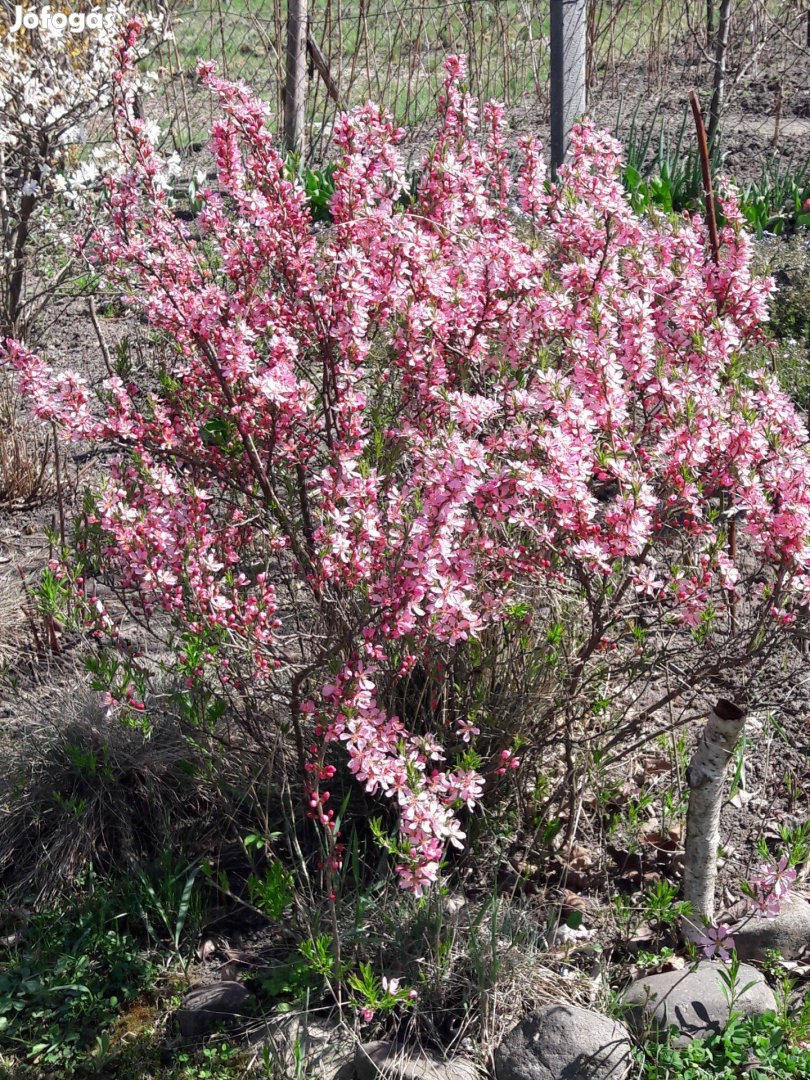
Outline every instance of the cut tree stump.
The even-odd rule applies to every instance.
[[[720,842],[719,828],[725,772],[745,724],[746,710],[724,699],[720,699],[711,712],[700,740],[686,772],[689,795],[685,841],[684,898],[692,905],[692,915],[684,920],[683,935],[694,942],[703,932],[705,926],[713,924],[715,909],[715,887],[717,872],[717,854]]]

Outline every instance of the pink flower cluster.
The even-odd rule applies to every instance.
[[[797,876],[797,871],[789,866],[787,857],[783,855],[777,864],[763,862],[749,879],[749,900],[752,910],[756,915],[770,919],[776,918],[781,912],[782,905],[790,894],[792,885]]]
[[[461,88],[463,60],[449,61],[437,139],[422,163],[415,195],[408,186],[398,131],[384,111],[370,104],[340,118],[331,227],[315,230],[303,187],[292,179],[265,123],[266,109],[244,85],[219,79],[211,62],[198,67],[223,112],[211,131],[219,182],[196,193],[203,206],[192,228],[175,213],[159,159],[126,89],[136,26],[122,47],[118,131],[127,170],[107,181],[108,211],[86,244],[86,257],[118,292],[127,295],[169,347],[169,364],[145,381],[110,378],[98,403],[78,374],[57,373],[18,343],[5,349],[37,413],[75,438],[121,448],[94,516],[107,574],[133,594],[146,613],[167,612],[181,636],[201,638],[220,678],[285,685],[306,673],[306,712],[292,694],[293,723],[321,723],[322,742],[310,758],[310,810],[321,824],[331,822],[322,745],[343,746],[356,779],[397,806],[403,847],[401,882],[418,893],[436,879],[445,848],[465,839],[455,810],[477,805],[484,783],[476,770],[441,766],[452,754],[483,745],[493,772],[511,773],[516,760],[481,717],[413,722],[383,706],[382,690],[504,622],[513,603],[568,587],[600,608],[602,662],[608,663],[632,605],[653,604],[670,619],[694,627],[742,587],[714,507],[718,493],[731,496],[757,577],[750,597],[765,619],[789,621],[810,598],[810,473],[804,424],[765,370],[732,378],[735,362],[758,336],[771,284],[751,276],[750,244],[728,204],[719,264],[712,261],[702,220],[640,219],[622,194],[619,145],[586,122],[573,130],[571,157],[556,184],[547,184],[539,147],[528,139],[517,177],[508,168],[499,106],[479,107]]]
[[[389,717],[378,707],[375,695],[374,669],[358,661],[343,670],[334,682],[322,688],[323,712],[328,716],[325,729],[319,728],[325,744],[340,742],[347,752],[351,772],[370,794],[382,794],[398,804],[404,861],[397,868],[402,885],[420,896],[437,879],[446,843],[461,849],[465,836],[451,807],[458,805],[474,808],[483,791],[483,779],[473,770],[443,771],[434,766],[446,756],[433,734],[413,735],[397,717]],[[331,827],[331,812],[322,809],[330,794],[317,792],[316,805],[321,804],[321,824]],[[314,700],[302,705],[303,712],[313,714],[317,708]],[[323,779],[323,765],[317,775]]]
[[[748,880],[746,888],[751,914],[769,919],[777,918],[797,876],[797,872],[789,866],[788,857],[783,855],[777,863],[762,863]],[[723,960],[728,960],[731,952],[735,947],[731,926],[726,923],[721,923],[716,926],[711,926],[697,939],[697,943],[702,949],[705,957],[710,959],[716,956]]]

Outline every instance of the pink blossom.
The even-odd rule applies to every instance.
[[[789,895],[797,874],[796,870],[789,866],[787,857],[783,855],[777,863],[762,863],[748,880],[751,891],[749,899],[752,909],[757,915],[770,919],[776,918],[781,912],[782,905]]]
[[[702,948],[706,958],[711,960],[715,955],[724,960],[728,960],[730,956],[730,951],[734,949],[734,940],[730,935],[731,928],[728,924],[722,923],[715,927],[708,927],[704,933],[697,939],[698,946]]]

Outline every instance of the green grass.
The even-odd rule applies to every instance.
[[[29,1066],[33,1069],[56,1069],[68,1077],[99,1048],[101,1039],[120,1012],[153,987],[155,968],[113,902],[119,897],[97,893],[81,901],[35,914],[24,930],[20,944],[7,950],[0,976],[0,1062],[12,1058],[19,1067]]]

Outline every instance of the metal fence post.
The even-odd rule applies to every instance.
[[[551,163],[553,174],[565,158],[570,130],[575,120],[584,114],[586,106],[587,0],[550,0],[551,96]]]
[[[287,152],[296,153],[303,158],[306,148],[305,144],[307,109],[307,58],[306,53],[308,22],[307,0],[287,0],[287,26],[286,71],[284,101],[284,141]]]

